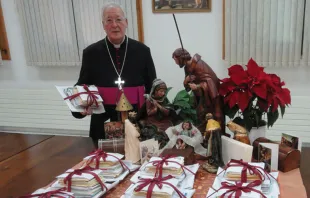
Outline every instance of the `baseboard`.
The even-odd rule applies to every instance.
[[[67,130],[53,129],[34,128],[18,127],[0,126],[0,132],[16,133],[29,134],[51,135],[66,136],[74,136],[89,137],[89,132],[84,130],[71,130],[65,129]]]

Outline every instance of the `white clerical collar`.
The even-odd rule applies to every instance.
[[[110,43],[116,48],[120,48],[121,44],[125,41],[126,35],[125,35],[121,43],[119,44],[115,44],[110,41],[109,37],[107,37]]]

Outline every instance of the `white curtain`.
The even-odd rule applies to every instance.
[[[22,27],[22,31],[24,39],[24,43],[27,59],[27,65],[42,66],[77,66],[81,64],[82,50],[89,45],[104,38],[105,34],[102,26],[101,17],[101,11],[102,7],[108,0],[15,0],[19,15],[19,17]],[[127,35],[132,38],[138,39],[138,32],[136,10],[136,5],[135,1],[115,0],[111,2],[116,2],[122,5],[127,15],[129,25],[128,26]]]
[[[229,65],[236,64],[246,64],[249,59],[253,58],[261,65],[268,67],[293,67],[303,65],[307,62],[302,55],[302,47],[309,57],[309,28],[307,28],[308,37],[303,40],[303,25],[305,0],[225,0],[225,60],[227,60]],[[305,23],[309,27],[309,6],[310,2],[307,2],[307,19]]]
[[[303,49],[302,57],[302,61],[303,65],[305,65],[310,66],[310,1],[308,0],[306,2],[305,14],[304,31]]]

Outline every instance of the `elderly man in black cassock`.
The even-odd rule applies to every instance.
[[[129,101],[133,105],[135,112],[143,103],[143,94],[150,92],[153,80],[157,77],[155,68],[149,47],[138,41],[131,39],[125,34],[128,23],[124,11],[118,4],[111,3],[104,6],[102,10],[102,19],[103,27],[107,35],[104,39],[92,44],[83,50],[82,65],[80,72],[79,78],[76,85],[86,84],[87,85],[94,85],[98,87],[99,93],[103,99],[106,112],[102,114],[92,114],[91,112],[83,113],[78,113],[72,112],[73,116],[77,118],[83,118],[87,115],[91,114],[90,135],[95,142],[105,137],[104,128],[104,122],[109,119],[116,122],[119,118],[115,109],[120,88],[123,89],[125,94]]]

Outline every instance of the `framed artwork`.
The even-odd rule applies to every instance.
[[[211,0],[152,0],[152,7],[153,13],[167,13],[186,12],[210,12],[211,10]]]

